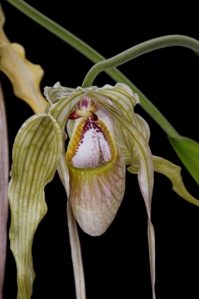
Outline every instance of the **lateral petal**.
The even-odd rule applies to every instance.
[[[76,296],[77,299],[85,299],[86,297],[85,286],[85,281],[83,267],[82,257],[81,250],[81,246],[79,238],[78,233],[77,227],[74,215],[72,209],[71,204],[69,199],[67,202],[67,214],[68,222],[69,236],[71,249],[71,253],[73,266],[74,276],[75,280]],[[64,186],[68,197],[70,192],[69,188],[69,174],[65,157],[65,152],[64,152],[59,162],[58,169],[58,173],[62,182]]]
[[[55,173],[61,153],[62,143],[62,137],[60,128],[54,119],[46,114],[42,114],[33,116],[24,123],[19,131],[14,144],[13,151],[13,161],[11,173],[11,180],[9,186],[8,193],[11,212],[11,223],[9,235],[10,237],[10,244],[17,266],[18,299],[30,299],[32,292],[32,287],[35,276],[33,268],[32,257],[32,245],[34,234],[39,223],[48,210],[44,198],[44,188],[47,183],[51,181]]]
[[[180,172],[181,172],[181,168],[178,166],[165,159],[161,158],[162,157],[153,156],[154,166],[154,170],[168,177],[172,183],[173,186],[173,190],[180,196],[189,202],[197,206],[199,206],[199,200],[196,199],[192,196],[189,193],[185,187],[183,183],[182,178]]]
[[[133,121],[134,115],[134,109],[135,105],[139,103],[139,98],[137,94],[133,94],[132,90],[126,85],[121,83],[117,83],[115,86],[107,85],[101,88],[99,88],[99,92],[103,95],[107,97],[114,103],[115,103],[128,119],[128,120]]]
[[[181,173],[181,169],[180,167],[165,159],[160,157],[155,156],[151,156],[153,157],[154,165],[154,171],[155,171],[164,175],[169,178],[173,186],[173,190],[180,196],[184,199],[193,204],[197,206],[199,206],[199,200],[198,200],[191,195],[187,190],[183,183]],[[134,167],[130,167],[128,168],[129,172],[136,174],[138,173],[138,171],[139,165],[135,165]]]
[[[135,147],[138,153],[140,160],[138,174],[138,180],[141,192],[143,196],[145,204],[147,214],[148,218],[148,241],[149,247],[150,267],[151,271],[152,291],[153,299],[156,299],[155,292],[155,237],[154,230],[153,226],[151,222],[151,202],[153,186],[154,176],[154,167],[151,152],[146,139],[145,139],[141,133],[119,110],[104,97],[94,92],[90,92],[89,95],[98,101],[114,118],[114,120],[120,124],[116,124],[116,127],[121,126],[125,129],[122,130],[127,130],[133,141]],[[132,153],[131,143],[127,142],[126,144],[129,152]]]
[[[150,136],[150,130],[148,125],[146,121],[138,114],[134,113],[134,109],[135,105],[139,103],[139,99],[137,94],[133,94],[132,90],[125,84],[117,83],[114,87],[109,85],[105,85],[105,86],[99,89],[100,93],[108,97],[124,114],[132,124],[133,123],[147,141],[148,143]],[[115,129],[115,135],[116,143],[121,149],[124,156],[126,165],[131,164],[135,165],[135,163],[139,163],[139,156],[136,148],[132,139],[129,135],[128,131],[124,129],[122,125],[118,124]],[[133,156],[133,161],[131,160]],[[131,148],[131,151],[128,149]]]

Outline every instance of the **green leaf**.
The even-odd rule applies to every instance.
[[[173,138],[169,137],[169,141],[170,141],[173,148],[187,169],[197,183],[198,185],[199,183],[199,143],[189,138],[185,137],[177,138]]]

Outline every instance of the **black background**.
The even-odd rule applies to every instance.
[[[146,229],[146,213],[142,197],[139,190],[136,175],[127,174],[125,197],[114,221],[103,236],[94,238],[87,235],[79,229],[86,279],[87,299],[108,298],[151,298],[151,292]],[[145,6],[133,2],[130,7],[127,1],[110,6],[106,3],[94,3],[90,6],[84,2],[66,1],[57,0],[53,2],[33,1],[26,1],[82,39],[107,58],[146,40],[168,34],[183,34],[199,39],[198,22],[193,16],[196,7],[179,7],[175,10],[173,5]],[[156,290],[157,298],[198,298],[199,294],[198,283],[199,271],[198,244],[199,213],[198,208],[186,202],[173,192],[170,180],[156,173],[153,197],[152,216],[156,234]],[[145,55],[123,65],[120,69],[160,110],[180,134],[199,141],[198,128],[198,78],[199,58],[190,50],[176,47],[161,50]],[[46,201],[48,205],[48,213],[42,221],[35,235],[33,248],[34,266],[36,274],[33,298],[75,298],[75,294],[67,226],[65,192],[57,176],[46,188]],[[46,72],[40,86],[42,90],[46,85],[51,86],[59,80],[63,86],[75,87],[81,84],[92,63],[78,52],[31,20],[5,1],[1,1],[6,17],[4,29],[11,42],[17,42],[25,46],[27,58],[32,62],[41,65]],[[163,157],[181,166],[184,183],[192,195],[199,198],[198,186],[190,176],[172,149],[166,135],[150,116],[140,107],[136,107],[136,112],[143,116],[149,124],[151,129],[150,146],[153,154]],[[14,97],[11,84],[2,73],[1,78],[6,104],[8,123],[10,150],[18,130],[25,120],[33,114],[26,103]],[[4,299],[15,298],[17,289],[15,262],[8,248],[4,293]],[[95,81],[94,85],[116,84],[105,74],[100,74]]]

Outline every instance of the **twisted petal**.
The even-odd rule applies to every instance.
[[[154,171],[155,171],[164,175],[169,178],[173,186],[173,190],[180,196],[189,202],[197,206],[199,206],[199,201],[190,194],[185,187],[181,176],[181,168],[178,166],[163,158],[155,156],[151,156],[153,157],[154,165]],[[134,173],[134,174],[138,173],[139,166],[137,164],[137,166],[129,168],[128,167],[129,172]]]
[[[142,135],[140,131],[128,120],[112,102],[107,101],[107,99],[95,92],[91,91],[89,95],[96,100],[113,116],[116,121],[116,127],[123,127],[123,131],[127,131],[133,142],[135,147],[138,153],[140,160],[138,175],[138,179],[141,192],[143,196],[147,213],[148,219],[148,234],[149,250],[150,262],[152,285],[153,299],[155,299],[155,241],[154,230],[153,226],[151,222],[151,201],[153,186],[154,175],[153,170],[154,169],[152,157],[151,152],[146,140]],[[126,145],[129,152],[132,153],[131,143],[126,142]]]
[[[84,299],[86,298],[85,287],[85,282],[84,275],[82,258],[81,251],[81,247],[76,223],[74,215],[72,209],[70,201],[68,199],[67,206],[67,213],[68,223],[69,235],[71,250],[71,251],[74,273],[76,292],[76,298],[79,299]],[[62,154],[58,167],[58,172],[64,186],[66,190],[67,195],[69,196],[69,176],[68,169],[66,164],[65,153]]]
[[[11,173],[12,178],[9,185],[8,193],[11,210],[10,242],[11,249],[15,258],[17,267],[18,299],[29,299],[32,293],[32,287],[35,275],[33,268],[31,251],[34,234],[39,223],[44,216],[47,210],[46,204],[44,200],[44,186],[53,178],[60,157],[62,145],[62,137],[60,128],[52,117],[44,113],[32,117],[26,121],[19,131],[14,144],[13,151],[13,161]]]
[[[0,70],[4,72],[7,77],[9,78],[12,83],[14,90],[15,95],[20,98],[24,100],[32,108],[35,113],[43,112],[46,107],[46,101],[42,95],[40,91],[40,82],[42,78],[44,73],[41,67],[30,62],[25,58],[25,52],[24,48],[20,45],[16,43],[11,44],[4,33],[2,29],[4,21],[2,9],[0,7],[0,57],[1,55],[0,64]]]
[[[182,179],[180,172],[181,172],[181,168],[178,166],[165,159],[161,158],[162,157],[153,156],[154,166],[155,171],[160,173],[168,177],[171,181],[173,186],[173,190],[180,196],[189,202],[197,206],[199,206],[199,201],[189,194],[184,185]]]

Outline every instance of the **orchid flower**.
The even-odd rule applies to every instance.
[[[138,181],[145,204],[148,218],[148,237],[153,299],[155,298],[155,241],[154,230],[151,220],[151,204],[154,176],[154,169],[170,178],[173,184],[174,190],[185,199],[195,204],[199,203],[185,189],[180,174],[180,168],[165,159],[152,156],[148,143],[150,135],[149,126],[142,117],[134,113],[134,106],[140,102],[138,96],[126,85],[118,83],[114,86],[106,85],[101,88],[94,86],[86,88],[79,87],[75,89],[62,87],[58,82],[52,87],[46,87],[44,93],[48,102],[45,112],[33,116],[24,123],[18,133],[13,148],[13,161],[11,173],[12,178],[9,185],[9,199],[11,210],[11,220],[10,235],[11,249],[16,260],[18,277],[18,299],[30,298],[32,291],[32,286],[35,276],[33,268],[31,252],[33,237],[39,223],[46,213],[47,209],[44,199],[44,186],[51,181],[57,169],[67,194],[68,200],[68,222],[76,287],[77,298],[85,298],[85,289],[83,281],[83,272],[80,247],[75,219],[86,234],[98,236],[105,232],[115,217],[123,198],[125,187],[125,165],[129,165],[127,170],[138,175]],[[70,140],[66,152],[65,145],[66,134],[65,130],[66,126]]]
[[[80,244],[76,224],[76,220],[84,232],[92,236],[98,236],[104,233],[111,224],[115,217],[122,201],[125,189],[125,180],[126,164],[128,171],[138,175],[138,181],[145,204],[148,220],[148,237],[153,299],[155,299],[155,239],[154,230],[151,220],[151,204],[154,175],[154,170],[167,176],[172,182],[174,191],[188,201],[198,206],[198,201],[189,194],[183,184],[180,173],[180,168],[163,158],[152,156],[148,143],[150,135],[150,130],[148,125],[142,117],[134,113],[135,105],[139,103],[139,98],[126,84],[118,83],[114,86],[106,85],[101,88],[93,86],[88,87],[66,88],[57,83],[52,87],[45,87],[45,94],[48,105],[40,93],[39,85],[43,72],[40,67],[27,61],[23,47],[17,44],[11,44],[1,28],[0,34],[1,39],[0,43],[1,61],[0,68],[10,79],[14,87],[15,94],[28,103],[37,114],[28,119],[20,129],[16,138],[13,150],[13,162],[9,187],[9,199],[11,211],[10,243],[17,265],[18,299],[31,298],[33,282],[35,277],[31,253],[34,234],[41,220],[47,211],[47,207],[44,198],[44,186],[52,180],[57,169],[67,194],[68,200],[67,207],[68,223],[77,299],[85,299],[84,277]],[[68,134],[70,141],[66,150],[65,148],[65,140]],[[159,48],[160,41],[156,41]]]

